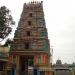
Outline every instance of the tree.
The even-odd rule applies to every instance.
[[[12,25],[16,24],[15,23],[13,20],[13,19],[10,13],[10,10],[8,9],[4,6],[0,7],[0,38],[3,39],[9,35],[9,34],[12,30]]]

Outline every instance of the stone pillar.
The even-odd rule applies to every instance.
[[[25,75],[28,75],[28,59],[25,59]]]
[[[19,56],[16,56],[16,75],[19,75]]]

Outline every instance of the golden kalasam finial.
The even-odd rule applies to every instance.
[[[35,4],[36,2],[36,0],[32,0],[31,3]]]
[[[31,0],[30,4],[31,3],[32,4],[36,4],[41,3],[42,5],[43,1],[41,0],[42,1],[35,0]]]

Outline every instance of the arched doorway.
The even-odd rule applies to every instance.
[[[18,74],[23,75],[28,75],[28,67],[31,67],[29,66],[33,67],[34,65],[34,56],[28,56],[30,55],[26,56],[23,55],[21,56],[20,57],[19,63],[20,62],[19,66],[20,70],[19,68],[20,72],[19,70],[20,73]]]

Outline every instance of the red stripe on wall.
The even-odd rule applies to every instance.
[[[46,55],[42,55],[42,60],[43,64],[46,64]]]

